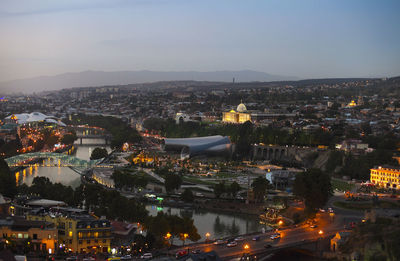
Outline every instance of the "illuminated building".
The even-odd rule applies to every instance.
[[[353,100],[346,106],[349,107],[353,107],[357,106],[357,103]]]
[[[400,187],[400,168],[398,167],[392,167],[388,166],[384,167],[380,166],[374,168],[370,170],[370,181],[377,186],[387,188],[399,189]]]
[[[251,121],[251,114],[247,112],[247,110],[246,106],[242,103],[238,105],[236,111],[232,109],[231,111],[227,112],[223,112],[223,117],[222,121],[226,123],[243,123],[247,121]]]
[[[24,247],[27,243],[32,251],[42,251],[50,254],[54,253],[57,246],[58,239],[57,230],[52,223],[40,221],[30,221],[25,219],[21,217],[8,217],[5,219],[0,219],[0,235],[2,235],[0,242],[5,245],[9,244]]]
[[[169,151],[176,151],[181,153],[181,159],[184,159],[199,155],[220,156],[230,156],[232,152],[232,148],[230,139],[226,136],[214,135],[216,136],[212,136],[189,138],[167,138],[163,140],[163,146],[164,150]]]
[[[66,125],[58,119],[52,116],[48,116],[42,113],[38,112],[34,112],[32,113],[28,113],[14,114],[9,116],[4,119],[6,123],[15,123],[21,125],[33,123],[38,122],[44,122],[50,124],[55,124],[60,126],[65,127]]]
[[[102,185],[110,188],[114,188],[115,186],[115,184],[113,178],[112,179],[113,170],[103,169],[94,169],[93,171],[92,178],[98,183]]]
[[[52,208],[57,210],[57,212],[36,214],[32,213],[27,215],[27,220],[35,220],[46,221],[55,224],[58,230],[58,242],[61,247],[70,252],[83,253],[92,253],[107,252],[109,251],[112,238],[110,221],[106,220],[97,219],[92,216],[85,214],[83,210],[78,209],[60,208]]]
[[[154,157],[151,157],[147,155],[142,151],[137,155],[137,156],[132,159],[132,160],[134,164],[145,163],[152,163],[156,160],[155,159]]]

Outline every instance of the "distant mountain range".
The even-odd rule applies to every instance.
[[[236,82],[256,82],[282,81],[299,80],[295,77],[274,75],[262,72],[248,70],[236,71],[224,71],[202,72],[192,71],[172,72],[150,71],[145,70],[143,71],[117,71],[113,72],[97,71],[88,71],[72,73],[67,73],[51,76],[42,76],[33,78],[21,79],[4,82],[0,82],[0,93],[6,94],[23,92],[24,93],[29,93],[54,90],[60,90],[65,88],[82,87],[88,87],[131,84],[164,81],[185,81],[189,80],[198,81],[223,82],[232,82],[234,77]]]

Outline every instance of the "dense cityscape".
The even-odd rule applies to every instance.
[[[1,100],[1,139],[2,171],[1,175],[2,247],[15,253],[32,257],[77,258],[121,259],[152,258],[163,260],[200,255],[228,260],[246,255],[250,259],[262,258],[273,253],[277,255],[307,255],[311,258],[342,259],[357,254],[364,257],[381,256],[396,259],[399,209],[398,192],[400,170],[398,153],[400,124],[399,78],[379,79],[350,79],[255,83],[160,82],[155,84],[66,89],[30,95],[6,95]],[[358,239],[362,232],[381,228],[391,230],[383,239],[387,249],[367,250],[366,245],[383,244],[376,234],[365,234],[363,246]]]
[[[203,0],[199,1],[177,0],[1,0],[0,5],[0,217],[0,261],[88,261],[145,260],[168,261],[400,261],[400,97],[400,2],[396,0],[379,1],[375,0]]]

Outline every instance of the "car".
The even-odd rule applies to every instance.
[[[95,258],[91,257],[87,257],[82,259],[84,260],[82,261],[95,261]]]
[[[243,241],[244,241],[244,237],[238,236],[240,237],[236,237],[234,240],[238,242]]]
[[[260,236],[256,236],[251,239],[254,241],[258,241],[262,238]]]
[[[194,254],[198,254],[201,253],[201,250],[199,249],[194,249],[196,250],[192,250],[193,255]]]
[[[181,251],[177,251],[175,255],[175,256],[177,259],[185,256],[188,255],[188,251],[186,250],[179,250]]]
[[[227,247],[234,247],[238,245],[239,244],[235,241],[231,241],[233,242],[229,242],[227,245]]]
[[[142,255],[141,258],[142,259],[152,259],[153,258],[152,253],[146,253]]]
[[[271,244],[268,244],[264,245],[264,248],[268,248],[267,249],[272,247],[272,245]]]
[[[216,241],[212,244],[217,245],[222,245],[227,243],[227,241],[225,240],[220,239]]]
[[[78,259],[78,257],[76,256],[71,256],[65,259],[68,261],[77,261]]]
[[[325,209],[320,209],[318,210],[322,213],[325,213],[326,212]]]
[[[132,256],[130,255],[126,255],[122,257],[121,256],[120,260],[132,260]]]
[[[309,228],[316,228],[318,226],[314,224],[309,226],[311,227]]]
[[[272,240],[278,239],[282,236],[278,233],[271,235],[270,238]]]

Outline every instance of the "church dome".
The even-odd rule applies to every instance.
[[[242,103],[240,103],[237,107],[236,111],[239,112],[246,112],[247,110],[246,106]]]

